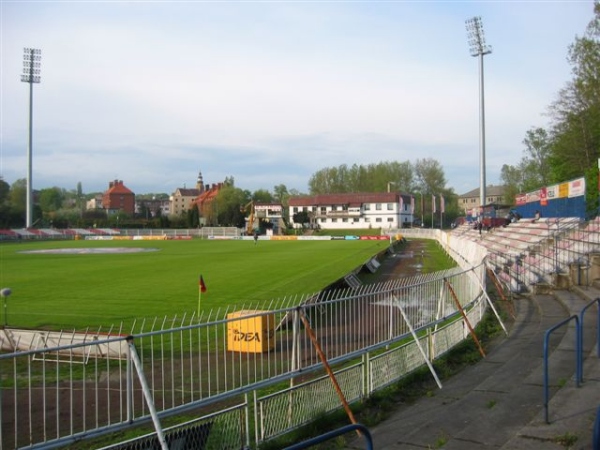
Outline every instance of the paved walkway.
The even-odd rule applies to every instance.
[[[550,295],[538,295],[520,298],[515,301],[517,316],[506,338],[500,339],[489,350],[485,359],[443,382],[443,387],[432,396],[422,398],[412,405],[402,406],[384,422],[370,429],[373,440],[373,447],[377,450],[445,449],[449,450],[494,449],[592,449],[593,436],[597,410],[600,405],[600,360],[596,355],[596,324],[598,309],[593,305],[584,316],[584,360],[583,383],[576,388],[575,371],[575,328],[574,321],[552,333],[549,342],[549,403],[547,408],[549,423],[545,421],[543,353],[546,330],[573,314],[578,315],[584,306],[594,299],[600,297],[600,290],[590,287],[579,290],[588,297],[584,298],[573,291],[557,291]],[[365,449],[366,445],[364,438],[355,438],[346,449]]]

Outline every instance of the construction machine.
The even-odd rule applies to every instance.
[[[246,227],[247,236],[248,235],[252,235],[254,230],[255,211],[254,202],[252,199],[250,202],[240,208],[242,213],[248,213],[249,211],[249,216],[247,220]]]

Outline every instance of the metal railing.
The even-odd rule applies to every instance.
[[[373,441],[370,432],[366,426],[356,423],[332,431],[319,436],[294,445],[285,448],[285,450],[302,450],[322,443],[330,440],[334,438],[345,434],[351,431],[357,430],[364,439],[366,443],[365,450],[373,450]]]
[[[573,320],[575,323],[575,375],[576,387],[580,387],[583,381],[584,322],[585,314],[591,307],[600,305],[600,298],[596,298],[583,306],[578,315],[572,315],[557,323],[545,332],[544,341],[544,351],[543,355],[544,365],[544,399],[545,421],[549,424],[549,373],[548,352],[550,335],[555,331],[567,325]],[[600,307],[596,312],[596,342],[600,344]],[[596,345],[596,356],[600,358],[600,346]]]
[[[513,291],[518,292],[530,290],[532,286],[541,284],[558,285],[560,274],[569,274],[573,270],[578,271],[572,279],[579,284],[590,282],[591,255],[600,251],[600,219],[585,223],[569,219],[546,219],[541,223],[512,224],[505,229],[501,228],[488,234],[484,233],[482,238],[478,240],[481,246],[488,251],[487,261],[507,284],[512,286]],[[475,231],[461,232],[464,239],[474,238],[476,232]],[[585,280],[581,277],[584,271]]]
[[[559,322],[547,330],[546,331],[544,336],[543,355],[543,372],[544,394],[544,412],[545,422],[549,424],[549,341],[550,337],[553,332],[566,325],[571,321],[575,321],[575,364],[575,374],[577,388],[579,387],[581,378],[579,360],[579,355],[581,354],[580,341],[579,337],[581,333],[579,316],[573,315]]]
[[[284,403],[270,412],[266,411],[267,400],[262,398],[265,389],[283,391],[278,396],[289,399],[310,388],[300,387],[291,394],[286,390],[299,380],[309,381],[322,376],[323,364],[298,316],[303,315],[307,318],[327,359],[337,369],[353,361],[363,361],[360,371],[350,383],[366,387],[348,396],[354,400],[403,376],[414,368],[438,357],[467,336],[459,308],[467,310],[474,325],[479,321],[486,306],[483,291],[485,271],[482,264],[465,270],[460,268],[381,284],[316,294],[294,302],[294,306],[271,310],[248,309],[212,315],[210,321],[176,320],[155,321],[147,331],[50,347],[36,348],[0,355],[0,437],[4,448],[54,448],[83,440],[97,438],[138,426],[154,426],[156,437],[168,440],[163,424],[176,419],[186,424],[190,417],[204,417],[249,394],[256,396],[256,404],[245,406],[245,417],[253,417],[254,424],[264,424],[253,439],[258,442],[290,430],[295,424],[276,425]],[[111,352],[99,353],[97,348],[127,348],[125,359],[115,359]],[[296,422],[302,422],[315,411],[302,414],[295,408]],[[221,425],[216,420],[211,426],[211,434],[222,435]],[[339,406],[339,400],[322,395],[329,405]],[[231,447],[222,442],[222,448],[240,448],[238,435]],[[331,388],[321,381],[320,393]],[[86,364],[81,364],[81,354],[89,355]],[[277,430],[267,432],[266,422]],[[272,307],[286,302],[272,302]]]

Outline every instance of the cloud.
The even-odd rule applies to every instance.
[[[69,189],[81,181],[86,191],[104,190],[110,180],[118,177],[136,192],[173,192],[177,187],[194,185],[199,170],[210,184],[232,175],[239,187],[250,190],[269,189],[281,183],[306,192],[309,176],[324,167],[433,158],[441,162],[450,186],[461,194],[479,185],[479,104],[477,59],[469,56],[464,20],[481,14],[493,53],[485,58],[486,122],[488,181],[498,182],[501,165],[519,163],[524,135],[531,126],[545,126],[547,119],[541,115],[570,75],[565,53],[576,34],[582,34],[592,15],[592,3],[566,3],[266,2],[110,2],[86,3],[42,2],[2,3],[1,78],[2,145],[1,174],[8,182],[25,177],[29,86],[19,81],[23,46],[42,47],[42,84],[34,86],[34,188],[58,185]]]

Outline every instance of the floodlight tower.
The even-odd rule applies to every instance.
[[[32,48],[24,48],[24,64],[23,73],[20,80],[29,84],[29,134],[27,154],[28,165],[26,195],[26,228],[32,227],[32,207],[33,203],[32,186],[32,139],[33,85],[35,83],[40,83],[41,78],[40,74],[41,70],[41,50]]]
[[[481,18],[477,16],[470,19],[466,20],[466,25],[471,56],[479,58],[479,84],[480,106],[479,110],[480,128],[480,138],[479,142],[480,152],[480,207],[485,206],[486,192],[486,174],[485,151],[485,119],[484,96],[484,79],[483,56],[492,52],[492,47],[486,44]]]

